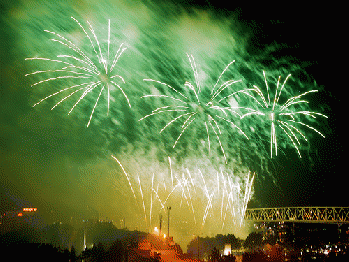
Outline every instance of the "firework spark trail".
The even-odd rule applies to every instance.
[[[230,62],[222,72],[219,77],[215,85],[214,86],[211,91],[211,95],[213,95],[213,91],[214,91],[216,87],[219,82],[219,81],[225,72],[229,67],[229,66],[235,62],[235,60],[231,61],[233,62]]]
[[[219,127],[214,119],[209,116],[209,120],[211,120],[212,119],[216,125],[217,128],[219,132],[219,134],[216,131],[211,122],[209,122],[210,125],[216,136],[218,141],[226,163],[227,163],[227,159],[225,154],[224,149],[221,142],[219,138],[219,135],[221,135],[221,133]]]
[[[143,194],[143,193],[140,180],[139,176],[138,175],[138,179],[140,190],[139,188],[141,195],[142,201],[144,213],[145,219],[145,223],[147,224],[146,210],[145,205]]]
[[[211,152],[210,138],[209,133],[209,131],[206,120],[204,123],[206,130],[207,134],[208,146],[208,151]]]
[[[221,221],[223,218],[223,208],[224,204],[225,190],[222,190],[222,196],[221,200],[222,198],[221,205]],[[224,220],[223,223],[224,225]]]
[[[209,103],[212,103],[215,98],[225,90],[225,89],[233,84],[241,82],[243,80],[236,80],[238,81],[231,80],[226,82],[225,82],[220,89],[218,89],[216,93],[212,96]],[[233,92],[236,93],[238,92]]]
[[[138,185],[139,192],[135,192],[130,176],[116,158],[112,156],[123,170],[135,199],[138,200],[137,205],[140,211],[143,215],[146,227],[151,229],[153,221],[152,216],[158,212],[166,212],[166,205],[174,205],[173,201],[185,204],[177,206],[180,210],[184,208],[190,210],[191,218],[195,225],[200,221],[200,227],[202,231],[210,219],[214,219],[215,223],[220,221],[222,230],[227,225],[226,221],[229,216],[232,224],[241,226],[247,206],[252,194],[252,190],[254,175],[251,177],[250,172],[243,177],[245,177],[242,183],[237,180],[235,182],[233,174],[224,173],[222,169],[216,171],[216,175],[212,178],[203,173],[201,169],[199,168],[192,172],[188,168],[184,168],[182,172],[173,171],[173,164],[171,158],[168,157],[169,163],[169,171],[167,171],[168,176],[164,179],[153,173],[149,187],[147,184],[147,178],[143,179],[138,175],[134,175]],[[204,198],[197,197],[204,194]],[[156,199],[158,204],[155,204],[154,199]],[[144,189],[149,188],[149,190]]]
[[[224,187],[222,199],[222,207],[223,207],[225,196],[225,194],[227,199],[225,207],[224,215],[222,223],[222,230],[224,226],[225,225],[225,221],[227,214],[228,208],[230,204],[229,199],[230,201],[230,192],[229,194],[226,186],[227,181],[226,183],[226,179],[223,174],[222,172],[222,175],[224,183],[223,182]]]
[[[278,148],[277,139],[277,128],[280,128],[289,139],[301,159],[301,154],[299,148],[301,144],[299,139],[302,138],[307,141],[306,137],[302,131],[294,125],[297,124],[311,129],[320,135],[325,138],[323,134],[313,127],[299,121],[295,121],[295,118],[300,115],[307,116],[315,119],[318,116],[329,118],[325,115],[320,113],[303,110],[300,110],[291,106],[296,106],[302,103],[309,103],[305,100],[300,100],[302,97],[310,93],[318,92],[318,90],[311,90],[287,99],[287,100],[283,105],[279,104],[279,100],[288,80],[291,74],[288,74],[280,88],[281,75],[278,77],[273,102],[270,98],[270,89],[267,82],[265,71],[263,71],[264,83],[265,81],[267,92],[267,99],[259,87],[253,84],[254,89],[248,89],[240,93],[244,94],[252,98],[261,109],[254,109],[248,108],[249,112],[239,117],[242,119],[248,116],[254,115],[263,116],[267,116],[267,119],[270,123],[270,156],[273,157],[274,151],[276,157]],[[257,97],[249,93],[245,91],[254,91],[257,95]],[[257,100],[258,98],[262,101],[261,102]]]
[[[176,176],[176,178],[179,182],[172,188],[171,192],[167,195],[165,195],[166,200],[164,202],[162,199],[159,194],[159,182],[155,191],[154,186],[154,180],[155,174],[153,174],[150,194],[149,215],[150,213],[149,220],[149,227],[151,227],[152,214],[153,206],[153,194],[155,194],[156,198],[159,202],[161,206],[161,209],[165,212],[167,212],[165,207],[166,203],[178,186],[181,186],[183,191],[184,188],[182,184],[184,180],[184,179],[179,180]],[[144,219],[146,226],[147,224],[147,218],[146,214],[147,212],[145,196],[143,195],[142,183],[140,178],[138,174],[137,179],[139,186],[139,193],[141,196],[142,206],[144,215]],[[133,195],[136,201],[137,201],[137,199],[135,191],[132,185],[131,179],[120,162],[115,156],[111,155],[113,159],[115,159],[121,168],[123,172],[126,177]],[[190,205],[188,198],[185,193],[184,190],[183,192],[184,196],[184,197],[187,201],[188,208]],[[166,190],[166,184],[164,184],[164,188],[166,192],[167,188]],[[193,208],[192,204],[191,207]],[[138,201],[137,204],[138,206]]]
[[[245,193],[243,203],[243,207],[241,211],[242,212],[241,216],[240,225],[243,223],[244,215],[246,211],[247,207],[247,205],[251,197],[252,183],[253,185],[254,178],[255,176],[253,175],[250,181],[250,178],[249,180],[250,175],[250,171],[248,174],[247,181],[247,190],[245,190]]]
[[[152,215],[153,199],[153,191],[154,179],[154,175],[155,175],[153,172],[152,180],[152,184],[151,189],[152,189],[150,194],[151,198],[150,209],[150,216],[149,214],[150,226],[151,226]]]
[[[132,184],[127,173],[124,168],[120,162],[115,156],[111,155],[112,158],[117,161],[117,162],[121,168],[127,179],[132,192],[135,199],[137,202],[137,200],[134,189],[133,190]]]
[[[196,194],[195,186],[194,181],[188,168],[186,170],[188,175],[190,179],[190,181],[194,190],[195,194]]]
[[[187,99],[189,98],[185,96],[180,92],[171,86],[165,83],[163,83],[159,81],[151,79],[143,79],[143,81],[151,81],[164,85],[168,87],[174,91],[182,96],[183,98]]]
[[[195,210],[194,209],[192,201],[191,196],[187,197],[187,194],[185,192],[185,184],[186,180],[184,176],[184,173],[182,173],[183,178],[181,179],[178,178],[176,174],[175,177],[177,180],[178,185],[181,187],[182,191],[181,204],[184,197],[184,200],[185,198],[188,208],[192,208],[191,209],[193,213],[195,224],[196,224]],[[189,195],[190,193],[188,186],[187,188]],[[190,199],[190,204],[189,202]]]
[[[208,147],[209,153],[211,150],[211,144],[210,133],[212,132],[214,137],[216,138],[226,163],[227,159],[221,139],[222,133],[218,120],[221,120],[227,124],[232,128],[237,128],[244,136],[248,138],[247,135],[230,120],[219,116],[218,113],[223,113],[226,117],[228,116],[227,111],[234,112],[234,108],[220,107],[219,103],[222,99],[219,100],[218,105],[213,105],[217,97],[225,90],[232,85],[241,82],[241,80],[230,80],[223,83],[217,88],[218,84],[222,77],[229,67],[234,61],[228,64],[222,72],[212,89],[209,98],[202,95],[202,87],[199,78],[196,64],[193,55],[187,54],[191,68],[193,72],[195,85],[186,80],[183,86],[188,88],[188,90],[194,94],[195,99],[184,95],[175,88],[165,83],[151,79],[142,79],[145,81],[152,82],[169,87],[170,91],[174,91],[175,96],[162,94],[160,95],[145,95],[140,98],[148,98],[153,97],[162,98],[181,103],[181,105],[173,104],[166,106],[162,106],[157,108],[137,121],[141,121],[151,116],[164,113],[179,112],[184,112],[170,120],[160,131],[160,134],[170,126],[181,121],[185,122],[178,125],[180,126],[179,134],[173,145],[174,149],[187,129],[195,123],[203,124],[205,127],[207,135]],[[234,92],[235,95],[238,92]]]
[[[169,165],[170,169],[170,173],[172,185],[173,187],[173,175],[172,166],[171,159],[172,158],[168,157]]]
[[[172,190],[168,195],[164,202],[164,206],[165,205],[167,201],[172,194],[175,190],[177,187],[177,186],[181,185],[179,183],[175,185]]]
[[[117,87],[121,92],[125,98],[129,107],[131,107],[129,99],[121,86],[112,80],[114,78],[119,78],[124,84],[125,82],[123,77],[113,73],[115,66],[123,52],[127,49],[122,42],[113,59],[110,59],[110,54],[111,50],[110,45],[110,18],[108,21],[108,29],[107,54],[104,54],[97,36],[91,24],[87,20],[89,32],[94,36],[92,37],[97,45],[98,52],[88,32],[77,19],[71,17],[79,26],[83,31],[85,35],[88,39],[98,63],[93,62],[94,58],[89,56],[71,41],[59,34],[45,29],[44,31],[55,36],[51,40],[60,44],[73,51],[75,55],[58,55],[57,57],[66,59],[67,61],[45,58],[36,57],[34,58],[27,58],[24,60],[41,60],[51,62],[58,64],[62,63],[66,67],[56,70],[52,70],[38,71],[24,75],[26,76],[44,73],[63,73],[63,76],[50,77],[44,80],[38,81],[30,86],[34,86],[52,81],[68,79],[76,79],[85,82],[80,84],[71,86],[47,96],[32,106],[36,106],[47,99],[62,93],[68,90],[85,85],[86,86],[72,92],[59,101],[51,110],[68,98],[81,91],[85,90],[78,100],[71,109],[68,114],[70,114],[78,103],[85,98],[88,93],[92,92],[95,88],[100,87],[99,93],[90,115],[87,127],[90,125],[92,119],[100,97],[103,91],[107,89],[107,115],[109,115],[110,103],[110,89],[113,87]]]
[[[80,97],[68,113],[68,115],[72,112],[78,103],[90,92],[97,86],[102,82],[100,81],[96,83],[92,83],[91,85],[87,86],[88,88]],[[77,91],[72,92],[69,96],[64,97],[61,101],[56,104],[55,106],[59,104],[62,100],[64,100],[70,96],[74,93]]]
[[[229,191],[227,186],[227,182],[229,187],[230,186],[229,183],[229,177],[225,178],[224,179],[224,186],[226,198],[226,203],[225,212],[224,221],[227,215],[227,213],[229,210],[228,208],[232,206],[230,200],[231,202],[231,198],[232,192]]]
[[[205,209],[203,220],[202,225],[202,229],[205,224],[206,220],[206,219],[208,215],[210,208],[212,208],[212,201],[214,194],[214,192],[212,192],[210,196],[209,194],[208,201],[208,202]]]
[[[156,192],[153,188],[152,190],[155,194],[160,203],[163,210],[166,211],[165,207],[161,200],[161,199],[158,194],[157,191]]]
[[[251,193],[253,182],[254,175],[250,181],[250,172],[247,177],[244,190],[242,191],[238,183],[233,183],[232,178],[228,176],[226,178],[222,171],[217,173],[217,178],[216,182],[215,187],[209,190],[205,180],[200,169],[198,172],[202,186],[199,186],[197,182],[195,187],[201,187],[205,195],[207,200],[206,205],[203,215],[202,222],[203,220],[202,227],[203,227],[210,212],[211,209],[213,217],[215,212],[213,209],[213,206],[217,206],[214,201],[220,202],[220,207],[221,211],[220,214],[222,225],[222,229],[224,228],[227,212],[229,212],[233,218],[234,224],[238,221],[241,227],[243,221],[245,212],[246,212],[247,204],[251,197]],[[219,178],[220,173],[222,177],[223,189],[220,191]],[[245,194],[241,195],[242,192]]]
[[[183,179],[181,179],[185,182],[186,188],[187,189],[190,202],[190,203],[194,217],[195,224],[196,224],[195,209],[194,209],[192,197],[190,191],[190,186],[189,188],[190,182],[189,184],[188,179],[185,178],[184,173],[183,174]]]

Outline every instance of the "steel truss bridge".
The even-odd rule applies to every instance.
[[[245,213],[245,220],[251,220],[257,222],[286,222],[327,223],[349,223],[349,207],[283,207],[281,208],[261,208],[247,209]]]

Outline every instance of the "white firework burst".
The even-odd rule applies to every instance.
[[[175,147],[186,130],[195,123],[201,124],[206,130],[208,146],[210,152],[211,145],[210,132],[217,140],[226,163],[227,161],[226,154],[223,147],[221,139],[222,133],[222,126],[218,123],[223,122],[229,125],[231,129],[235,128],[247,138],[246,134],[232,121],[230,116],[237,113],[235,112],[236,108],[220,106],[220,103],[224,98],[217,101],[220,94],[233,84],[241,82],[241,80],[232,80],[226,81],[217,88],[219,81],[225,72],[234,61],[228,64],[221,74],[210,92],[203,93],[203,89],[199,80],[198,73],[193,55],[187,54],[194,74],[195,85],[188,81],[184,82],[184,87],[188,88],[189,92],[189,95],[185,95],[173,87],[165,83],[152,79],[144,79],[144,81],[153,82],[168,87],[174,95],[146,95],[141,98],[155,97],[168,99],[171,104],[169,105],[158,107],[149,114],[140,119],[139,122],[151,116],[164,113],[178,112],[179,114],[166,124],[160,131],[161,133],[172,124],[177,123],[180,127],[180,132],[172,147],[175,148]],[[239,90],[233,94],[240,92]]]
[[[308,141],[305,134],[301,131],[300,126],[306,127],[314,131],[325,138],[323,134],[313,127],[298,120],[300,116],[310,117],[314,119],[318,116],[329,118],[325,115],[319,113],[301,109],[301,104],[306,104],[309,102],[300,98],[310,93],[318,92],[318,90],[310,90],[299,95],[288,98],[286,102],[282,104],[279,103],[279,100],[287,81],[291,74],[288,74],[280,88],[281,75],[278,78],[274,98],[272,99],[266,77],[265,71],[263,71],[264,80],[266,85],[267,97],[263,93],[260,88],[253,84],[253,89],[249,89],[243,92],[254,100],[256,105],[258,105],[259,109],[252,109],[247,113],[241,116],[241,119],[251,115],[256,115],[266,117],[264,121],[270,122],[270,153],[273,158],[273,150],[277,156],[277,128],[279,128],[288,138],[297,152],[301,159],[301,154],[299,150],[300,142],[302,138],[306,141]],[[252,93],[247,91],[253,91],[253,95]]]
[[[79,81],[76,85],[68,86],[60,90],[45,97],[32,106],[36,106],[49,98],[62,94],[65,96],[55,104],[51,109],[52,110],[62,102],[76,94],[81,94],[68,113],[69,115],[77,105],[90,93],[96,90],[99,92],[98,96],[91,112],[87,127],[90,125],[94,112],[103,91],[107,91],[107,105],[109,114],[110,100],[110,91],[115,88],[119,89],[127,101],[129,107],[131,107],[130,101],[123,89],[118,82],[125,83],[124,77],[114,73],[116,64],[123,52],[127,49],[122,42],[115,54],[112,54],[110,36],[110,18],[108,21],[108,33],[107,46],[106,50],[102,50],[101,45],[95,32],[91,24],[87,21],[89,27],[87,31],[76,18],[71,17],[79,26],[83,30],[84,34],[88,40],[93,51],[91,57],[75,44],[60,34],[46,30],[44,31],[55,36],[51,40],[65,46],[70,53],[57,55],[57,59],[43,58],[39,57],[27,58],[24,60],[36,60],[50,62],[60,66],[61,69],[38,71],[24,75],[26,76],[40,74],[54,74],[56,75],[32,84],[34,86],[50,82],[61,79],[75,79]]]

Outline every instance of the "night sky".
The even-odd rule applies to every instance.
[[[345,54],[343,44],[339,11],[333,7],[317,6],[309,8],[284,4],[271,6],[248,4],[233,7],[216,1],[156,1],[89,1],[60,1],[48,4],[41,1],[19,1],[15,4],[2,3],[0,7],[1,35],[0,64],[0,179],[1,211],[28,206],[38,207],[47,218],[54,216],[59,219],[83,212],[118,221],[124,217],[132,222],[135,205],[129,185],[119,165],[110,155],[116,156],[133,179],[135,188],[139,189],[138,176],[144,189],[151,184],[152,174],[157,172],[160,177],[169,172],[168,155],[173,159],[174,168],[205,169],[205,178],[210,179],[211,171],[221,168],[232,170],[237,174],[250,170],[256,173],[253,198],[247,207],[314,206],[348,206],[345,165],[343,161],[345,116],[343,108],[346,81],[341,69]],[[283,94],[294,96],[313,89],[320,91],[305,97],[309,110],[327,115],[328,119],[318,117],[310,123],[325,135],[325,139],[310,130],[306,130],[309,144],[302,140],[301,159],[290,142],[280,137],[279,155],[270,159],[270,140],[264,139],[271,130],[253,120],[237,121],[244,130],[255,124],[254,144],[235,132],[225,128],[221,139],[228,159],[226,166],[219,145],[212,135],[212,152],[208,158],[207,145],[201,142],[206,139],[203,125],[194,124],[172,150],[173,144],[179,134],[174,127],[159,135],[160,130],[171,118],[167,115],[152,116],[142,121],[137,121],[158,107],[167,105],[168,100],[140,97],[152,94],[172,94],[168,89],[142,80],[151,78],[178,88],[187,80],[194,83],[193,73],[186,53],[193,54],[199,72],[205,72],[202,77],[213,85],[229,61],[236,60],[224,76],[224,80],[243,78],[247,83],[236,88],[248,88],[255,84],[264,90],[265,85],[261,69],[270,72],[269,85],[273,89],[279,74],[284,79],[289,72],[293,74]],[[54,109],[50,110],[63,96],[51,97],[33,108],[35,103],[55,92],[81,82],[75,79],[60,79],[32,86],[39,81],[59,75],[52,72],[24,76],[35,71],[60,69],[55,62],[24,59],[36,57],[57,59],[57,55],[75,53],[64,45],[49,40],[55,36],[43,30],[58,33],[75,43],[89,56],[93,54],[85,34],[71,16],[75,17],[87,30],[89,20],[105,51],[109,18],[111,22],[111,44],[114,55],[122,42],[127,48],[116,64],[117,74],[124,78],[125,83],[119,82],[130,102],[130,107],[124,94],[117,87],[111,90],[110,108],[107,114],[107,93],[102,94],[90,124],[86,127],[99,92],[91,92],[68,114],[80,95],[66,99]],[[201,234],[216,233],[205,229]],[[182,229],[173,230],[180,235]],[[143,213],[141,204],[137,208]]]

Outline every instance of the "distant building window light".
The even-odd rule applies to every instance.
[[[33,212],[37,211],[37,208],[23,208],[23,212]]]

